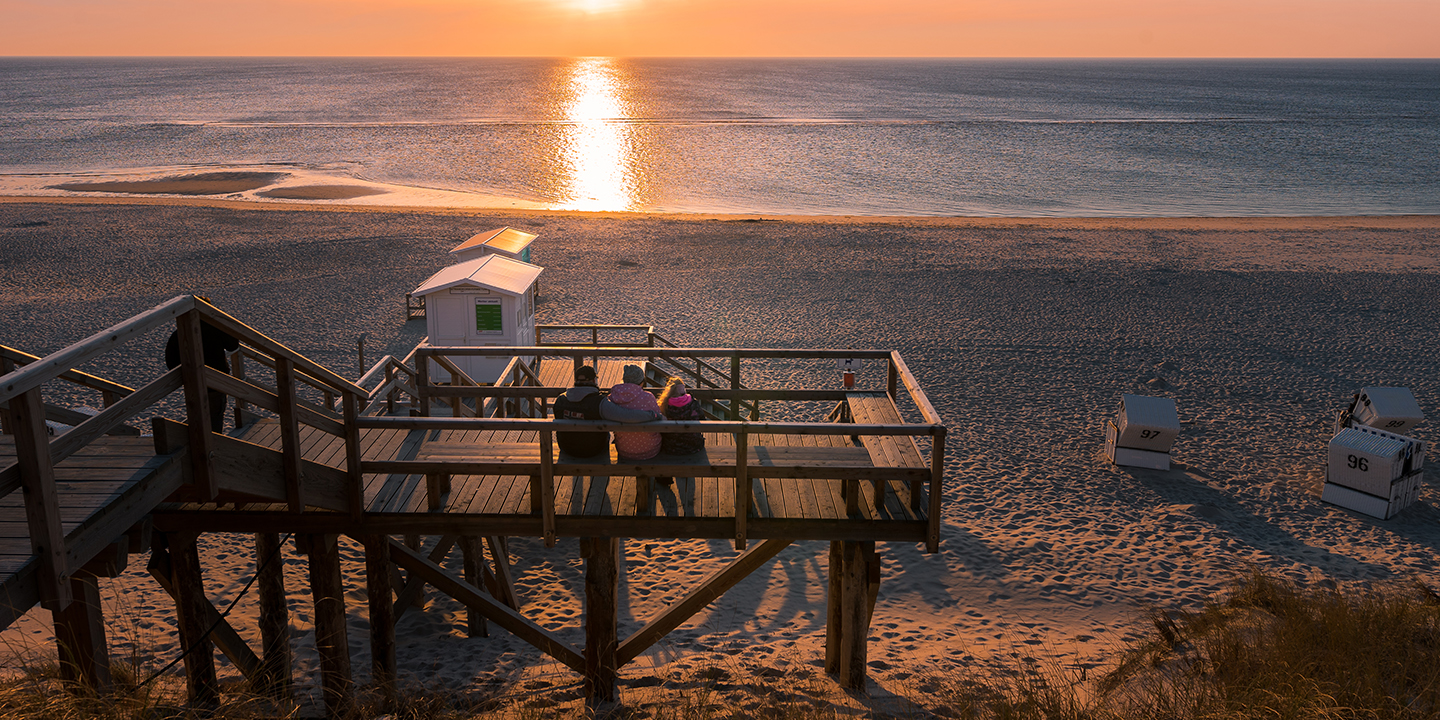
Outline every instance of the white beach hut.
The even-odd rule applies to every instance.
[[[535,344],[535,286],[543,268],[498,254],[486,255],[441,269],[410,293],[425,298],[429,343],[434,346],[525,346]],[[505,357],[454,357],[454,363],[477,383],[494,383],[510,359]],[[445,383],[450,374],[433,364],[429,368],[432,378]]]
[[[530,246],[537,236],[507,226],[497,229],[476,234],[450,251],[456,261],[466,261],[478,258],[488,254],[497,254],[527,263],[531,262]]]

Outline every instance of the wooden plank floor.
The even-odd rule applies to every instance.
[[[554,480],[557,516],[689,518],[731,518],[734,514],[734,478],[719,477],[677,477],[670,485],[653,482],[650,503],[637,503],[636,477],[557,476]],[[889,480],[882,507],[875,507],[867,480],[861,482],[860,518],[847,516],[840,481],[823,479],[758,478],[753,481],[752,517],[761,519],[846,520],[921,522],[925,519],[910,509],[908,483]],[[531,492],[529,476],[456,475],[437,512],[473,516],[528,516],[531,512]],[[449,430],[429,431],[365,430],[361,436],[364,460],[412,460],[427,444],[537,443],[536,433]],[[365,476],[366,512],[392,514],[431,513],[424,475],[370,474]],[[304,458],[342,469],[346,467],[342,439],[302,425],[300,441]],[[784,435],[751,435],[754,446],[861,447],[850,436]],[[546,360],[538,375],[558,396],[573,378],[573,364],[567,360]],[[278,450],[281,441],[277,422],[264,420],[241,433],[241,439]],[[596,368],[601,388],[619,383],[625,361],[602,359]],[[734,446],[734,435],[710,433],[705,438],[709,447]],[[281,512],[283,506],[265,503],[241,507],[248,510]],[[211,504],[190,503],[178,509],[197,512],[216,507]]]

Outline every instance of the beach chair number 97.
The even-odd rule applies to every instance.
[[[1368,462],[1366,458],[1349,455],[1348,458],[1348,467],[1364,472],[1368,472]]]
[[[1158,431],[1152,430],[1142,430],[1141,434],[1141,438],[1144,439],[1158,438],[1162,434]]]

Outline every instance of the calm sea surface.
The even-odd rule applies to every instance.
[[[488,193],[572,209],[847,214],[1062,216],[1440,214],[1440,61],[951,60],[551,59],[0,59],[0,176],[141,169],[271,168],[408,186]]]

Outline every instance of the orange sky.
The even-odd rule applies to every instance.
[[[0,55],[82,55],[615,56],[1277,57],[1440,57],[1440,0],[901,0],[0,0]]]

